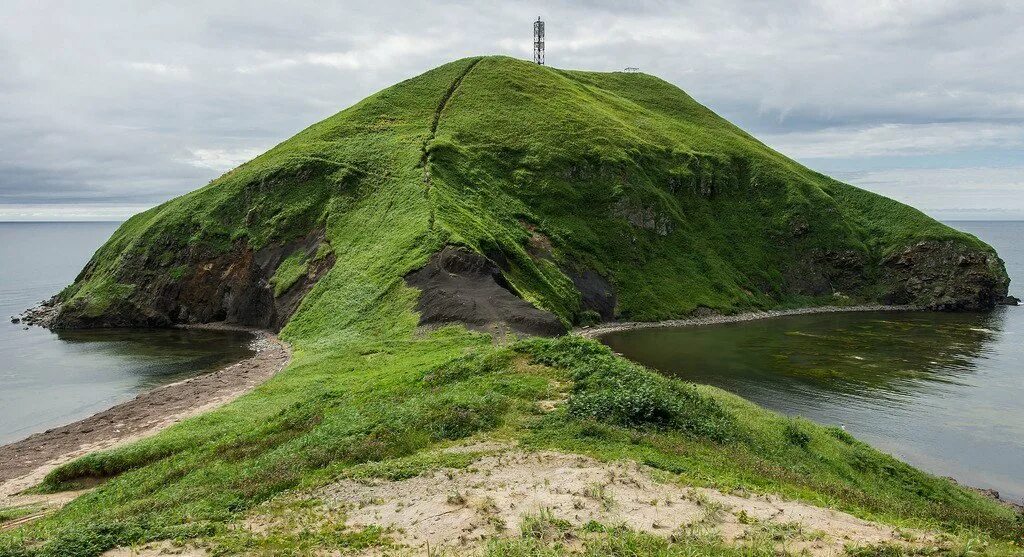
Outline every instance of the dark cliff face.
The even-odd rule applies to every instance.
[[[881,283],[885,289],[880,299],[886,304],[909,304],[936,310],[957,311],[989,310],[1007,298],[1009,282],[1003,261],[994,254],[977,250],[952,241],[939,242],[921,241],[895,252],[881,261]]]
[[[873,264],[866,253],[854,251],[831,252],[812,250],[797,258],[798,264],[785,270],[784,284],[788,292],[804,296],[822,296],[838,293],[860,300],[880,302],[887,305],[904,305],[940,311],[977,311],[991,309],[1007,300],[1009,281],[1003,262],[994,254],[954,241],[921,241],[898,250]]]
[[[432,256],[426,266],[407,275],[404,279],[408,285],[420,289],[421,293],[416,309],[420,314],[420,325],[442,325],[446,323],[463,323],[470,329],[501,334],[507,332],[528,335],[555,336],[566,332],[566,327],[554,314],[538,309],[518,296],[502,274],[498,265],[490,259],[464,248],[448,246]]]
[[[166,327],[174,325],[222,322],[277,331],[281,329],[298,307],[303,297],[334,263],[334,255],[328,251],[319,252],[324,240],[323,231],[316,231],[301,239],[252,250],[245,241],[236,242],[229,251],[218,253],[202,249],[189,249],[177,254],[173,260],[157,264],[143,256],[128,259],[118,272],[117,283],[134,286],[130,295],[115,301],[101,313],[93,314],[84,306],[73,302],[60,306],[46,324],[52,328]],[[301,261],[305,268],[287,288],[280,288],[275,292],[274,275],[289,256]],[[87,267],[78,280],[87,279],[91,269]]]

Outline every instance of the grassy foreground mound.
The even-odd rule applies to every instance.
[[[0,555],[97,555],[105,549],[161,539],[199,539],[220,551],[294,554],[387,544],[387,536],[378,530],[346,531],[334,523],[325,531],[301,529],[272,540],[235,526],[260,504],[279,494],[314,490],[341,477],[403,479],[439,466],[458,467],[472,464],[472,454],[434,452],[430,449],[470,436],[515,441],[527,449],[551,449],[609,460],[632,459],[662,471],[673,481],[735,492],[775,493],[900,526],[942,529],[954,534],[952,549],[966,544],[994,555],[1015,554],[1011,540],[1022,528],[1012,510],[942,479],[925,474],[850,437],[844,431],[778,415],[717,389],[668,379],[618,357],[597,342],[574,336],[527,340],[496,347],[488,336],[451,327],[415,339],[405,332],[385,339],[352,338],[328,351],[299,351],[292,366],[252,393],[223,408],[178,425],[157,436],[116,450],[91,454],[51,472],[39,489],[54,492],[100,481],[104,482],[54,515],[0,537]],[[721,543],[708,538],[708,551],[679,553],[716,555]],[[539,401],[564,400],[554,411],[544,411]],[[745,555],[774,555],[770,545]]]
[[[661,80],[641,74],[600,74],[557,70],[501,57],[458,60],[393,86],[318,124],[201,189],[129,219],[97,253],[73,285],[60,294],[55,326],[157,325],[223,320],[281,329],[294,351],[293,364],[258,389],[222,408],[120,449],[88,455],[52,472],[39,489],[54,492],[100,481],[100,486],[51,516],[0,536],[0,555],[98,555],[106,549],[158,539],[202,539],[236,549],[233,526],[256,506],[282,493],[309,489],[355,473],[399,477],[460,460],[422,456],[430,449],[471,435],[515,440],[523,446],[638,460],[688,484],[778,493],[894,524],[939,528],[1003,553],[1019,526],[1012,511],[942,479],[931,477],[832,429],[779,416],[719,390],[670,380],[619,358],[594,341],[565,337],[493,344],[494,337],[457,326],[419,329],[425,311],[498,334],[619,317],[654,319],[685,316],[703,307],[721,311],[843,301],[878,301],[954,309],[990,307],[1006,294],[1007,276],[992,248],[903,205],[829,179],[780,156]],[[382,536],[364,531],[285,542],[281,552],[373,546]],[[456,303],[462,288],[502,302],[477,315]],[[431,293],[408,286],[407,276],[434,268]],[[549,413],[538,402],[565,400]],[[439,281],[446,273],[472,282]],[[502,296],[528,301],[529,311]]]

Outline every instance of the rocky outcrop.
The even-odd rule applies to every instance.
[[[440,325],[448,323],[462,323],[472,330],[501,333],[507,331],[528,335],[554,336],[567,332],[566,326],[553,314],[537,308],[517,295],[505,279],[496,263],[482,255],[461,247],[447,246],[433,255],[424,267],[405,276],[406,284],[422,290],[416,308],[420,315],[420,325]]]
[[[583,310],[595,312],[601,320],[608,321],[615,317],[617,298],[613,287],[608,280],[592,269],[586,268],[571,270],[563,270],[580,293],[581,298],[580,305]]]
[[[617,217],[624,219],[634,227],[650,231],[662,236],[668,236],[674,229],[673,219],[654,204],[635,201],[627,198],[623,198],[616,202],[612,208],[613,214]]]
[[[785,289],[787,293],[808,296],[822,296],[839,293],[846,294],[857,292],[862,288],[868,272],[869,261],[866,253],[854,250],[829,251],[815,248],[808,251],[801,256],[791,258],[797,263],[783,270]]]
[[[220,253],[198,247],[184,250],[171,261],[156,266],[148,255],[128,255],[117,273],[117,283],[131,288],[131,294],[114,300],[101,312],[92,311],[88,299],[74,298],[50,311],[52,315],[44,324],[54,329],[124,327],[164,327],[180,324],[223,322],[277,331],[286,323],[308,291],[334,264],[334,255],[328,250],[319,250],[324,241],[323,231],[316,231],[301,239],[273,244],[254,251],[245,241],[238,241],[227,251]],[[276,295],[271,280],[281,263],[290,256],[298,256],[306,264],[305,271],[287,289]],[[88,266],[79,281],[91,271]]]
[[[921,241],[900,249],[883,259],[880,264],[881,280],[884,290],[881,299],[886,304],[909,304],[936,310],[955,311],[987,310],[994,307],[1007,297],[1009,281],[1003,263],[995,253],[953,241]]]

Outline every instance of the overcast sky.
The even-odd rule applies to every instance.
[[[767,1],[644,2],[625,8],[625,2],[287,2],[59,2],[2,0],[0,35],[0,220],[118,219],[195,188],[311,124],[388,85],[453,59],[481,53],[531,58],[531,21],[541,14],[547,22],[547,64],[563,68],[615,71],[629,65],[666,79],[775,148],[819,171],[914,205],[939,218],[1024,218],[1024,1]]]

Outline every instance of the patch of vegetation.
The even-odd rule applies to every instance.
[[[358,529],[347,527],[343,515],[324,515],[323,510],[315,506],[315,500],[283,505],[272,505],[265,518],[268,522],[259,528],[232,528],[209,539],[209,553],[215,556],[228,555],[306,555],[354,552],[371,548],[387,548],[393,546],[382,529],[374,526]]]
[[[691,536],[681,536],[668,539],[638,532],[625,527],[611,527],[592,522],[582,529],[572,528],[567,522],[543,513],[538,516],[525,517],[522,535],[518,538],[493,539],[488,543],[484,555],[488,557],[556,557],[572,555],[619,557],[648,556],[671,557],[775,557],[789,554],[778,552],[771,543],[743,544],[736,546],[725,543],[720,537],[713,535]],[[570,539],[578,543],[569,545]]]
[[[802,448],[807,448],[811,441],[812,437],[796,419],[791,421],[787,422],[784,428],[784,436],[789,443]]]
[[[833,426],[827,428],[828,433],[837,439],[847,444],[853,445],[857,442],[855,438],[843,428]]]
[[[0,508],[0,524],[21,518],[32,514],[38,511],[38,507],[31,505],[27,505],[25,506],[17,506]]]
[[[183,265],[177,265],[168,270],[168,275],[172,278],[176,280],[181,280],[190,270],[189,266]]]
[[[275,297],[279,296],[293,286],[300,278],[308,273],[309,262],[306,257],[305,253],[300,250],[290,255],[281,262],[270,281],[274,289],[274,293]]]

